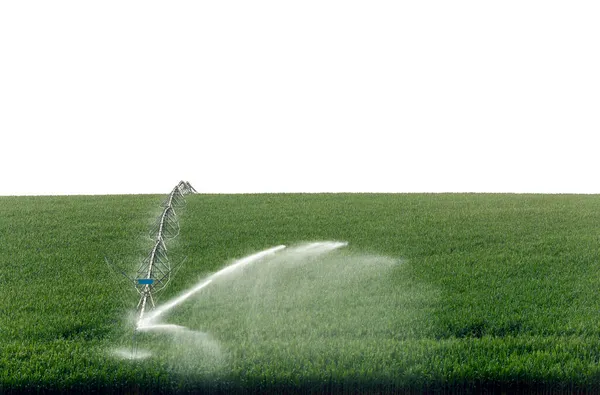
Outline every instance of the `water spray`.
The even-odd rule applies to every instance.
[[[171,329],[184,328],[179,326],[167,324],[157,324],[156,322],[161,315],[184,302],[186,300],[210,284],[215,279],[241,269],[248,265],[287,247],[280,245],[254,254],[241,259],[213,274],[196,285],[191,289],[154,310],[145,317],[141,317],[138,322],[137,327],[140,330],[165,329]]]
[[[131,352],[121,349],[115,350],[115,355],[132,359],[141,359],[151,355],[148,351],[136,349],[135,335],[139,332],[146,332],[185,333],[203,336],[207,336],[206,333],[191,330],[183,326],[161,322],[161,317],[166,313],[179,306],[193,296],[213,283],[220,278],[225,278],[230,275],[235,275],[245,268],[262,260],[277,259],[277,256],[294,261],[294,256],[300,253],[303,258],[313,258],[348,245],[347,242],[327,241],[304,244],[289,248],[283,245],[272,247],[237,260],[229,265],[201,280],[196,284],[179,295],[147,312],[138,318],[134,332],[133,347]],[[280,255],[283,250],[289,251],[288,255]]]

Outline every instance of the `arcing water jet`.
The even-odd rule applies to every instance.
[[[276,264],[284,262],[295,263],[300,263],[307,259],[313,258],[347,245],[349,243],[325,241],[304,244],[288,249],[283,245],[276,246],[240,259],[209,276],[203,279],[180,295],[157,307],[143,316],[139,316],[134,331],[146,332],[151,331],[178,334],[184,334],[207,337],[208,334],[191,330],[179,325],[160,322],[160,318],[166,313],[183,303],[197,293],[207,287],[217,279],[226,277],[240,272],[246,267],[256,262],[270,258],[266,263],[271,264]],[[151,354],[146,350],[138,350],[134,343],[134,351],[128,354],[133,359],[145,358]],[[115,352],[119,357],[125,355],[121,349]],[[214,342],[217,348],[219,343]],[[287,252],[281,253],[285,248]]]
[[[182,303],[190,297],[198,292],[202,289],[210,284],[215,278],[229,274],[278,251],[287,248],[283,245],[280,245],[243,258],[224,268],[205,279],[204,279],[192,288],[184,293],[161,306],[158,307],[145,317],[142,317],[137,323],[137,330],[150,330],[160,328],[165,330],[165,325],[156,324],[155,322],[161,315]]]

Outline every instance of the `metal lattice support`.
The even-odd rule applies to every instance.
[[[184,194],[197,193],[197,192],[189,182],[185,181],[180,181],[180,182],[177,186],[182,192]]]
[[[154,245],[150,253],[141,263],[136,273],[135,285],[136,289],[140,295],[140,299],[137,307],[138,311],[138,322],[142,320],[145,312],[148,306],[148,301],[154,308],[154,303],[155,295],[166,287],[170,280],[175,268],[171,264],[168,258],[165,240],[174,238],[178,235],[180,230],[175,208],[183,206],[185,203],[184,195],[197,192],[189,182],[181,181],[173,189],[163,204],[164,209],[156,224],[150,233],[154,241]]]
[[[162,239],[162,240],[175,238],[179,233],[179,225],[177,217],[175,210],[172,206],[167,206],[161,215],[158,219],[155,225],[150,233],[150,237],[154,240]]]
[[[184,195],[181,190],[177,185],[170,193],[166,200],[163,202],[162,207],[166,208],[169,207],[181,207],[185,204],[185,200]]]

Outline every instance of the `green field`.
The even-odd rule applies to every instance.
[[[182,233],[169,244],[169,256],[174,262],[189,257],[159,301],[173,297],[234,260],[277,245],[297,246],[305,242],[328,240],[349,242],[348,246],[318,259],[296,265],[282,258],[211,285],[165,318],[165,322],[183,325],[208,337],[151,333],[138,335],[139,348],[154,350],[150,358],[134,361],[115,358],[110,352],[116,347],[131,347],[131,315],[138,298],[104,262],[105,255],[132,271],[153,245],[147,234],[159,213],[163,196],[0,197],[0,393],[23,389],[160,391],[301,389],[319,391],[357,388],[386,391],[400,390],[515,389],[600,390],[600,196],[590,195],[434,194],[289,194],[283,195],[188,195],[186,208],[178,211]]]

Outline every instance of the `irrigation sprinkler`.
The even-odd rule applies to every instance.
[[[189,182],[185,181],[180,181],[178,185],[177,186],[182,192],[184,194],[197,193],[197,191],[195,189]]]
[[[184,195],[181,190],[176,186],[170,193],[161,206],[165,208],[170,207],[181,207],[185,204],[185,200]]]
[[[126,272],[112,263],[109,259],[104,257],[107,264],[118,271],[133,284],[140,297],[137,307],[137,321],[134,329],[133,348],[135,353],[135,336],[138,326],[147,310],[155,307],[155,300],[158,293],[164,290],[185,260],[176,265],[172,265],[167,255],[166,240],[173,239],[179,235],[180,228],[175,208],[185,205],[185,195],[197,193],[188,181],[180,181],[173,189],[165,201],[161,205],[164,209],[150,233],[154,244],[149,254],[139,265],[134,278],[128,276]]]
[[[178,220],[175,211],[175,206],[182,206],[185,202],[184,195],[194,193],[195,190],[188,181],[180,181],[173,189],[166,200],[163,204],[164,209],[155,226],[151,233],[154,240],[154,245],[147,258],[142,261],[136,273],[136,282],[135,286],[137,291],[140,295],[140,299],[137,306],[138,312],[137,316],[138,318],[136,325],[142,320],[149,301],[154,309],[155,294],[165,289],[171,279],[175,267],[172,267],[167,255],[166,239],[171,239],[177,236],[180,230]],[[175,266],[179,268],[181,264]]]
[[[158,239],[147,258],[143,260],[138,269],[136,275],[136,289],[141,296],[137,307],[139,310],[139,320],[142,319],[148,300],[154,305],[154,301],[153,294],[165,288],[170,278],[171,269],[169,260],[166,253],[166,247],[162,239]]]
[[[167,206],[157,221],[150,233],[150,237],[154,240],[162,239],[162,240],[175,238],[179,233],[179,225],[177,217],[174,208],[171,206]]]
[[[185,259],[178,264],[173,266],[168,258],[165,244],[163,239],[157,239],[150,253],[142,262],[138,268],[134,282],[136,290],[140,295],[140,299],[137,306],[138,312],[138,322],[142,320],[145,312],[148,306],[149,301],[153,309],[155,306],[155,298],[158,293],[166,288],[170,281],[177,271],[185,261]]]
[[[170,193],[166,200],[163,202],[162,207],[180,207],[185,204],[185,200],[184,196],[188,194],[193,194],[197,192],[189,182],[185,181],[180,181],[173,189]]]

